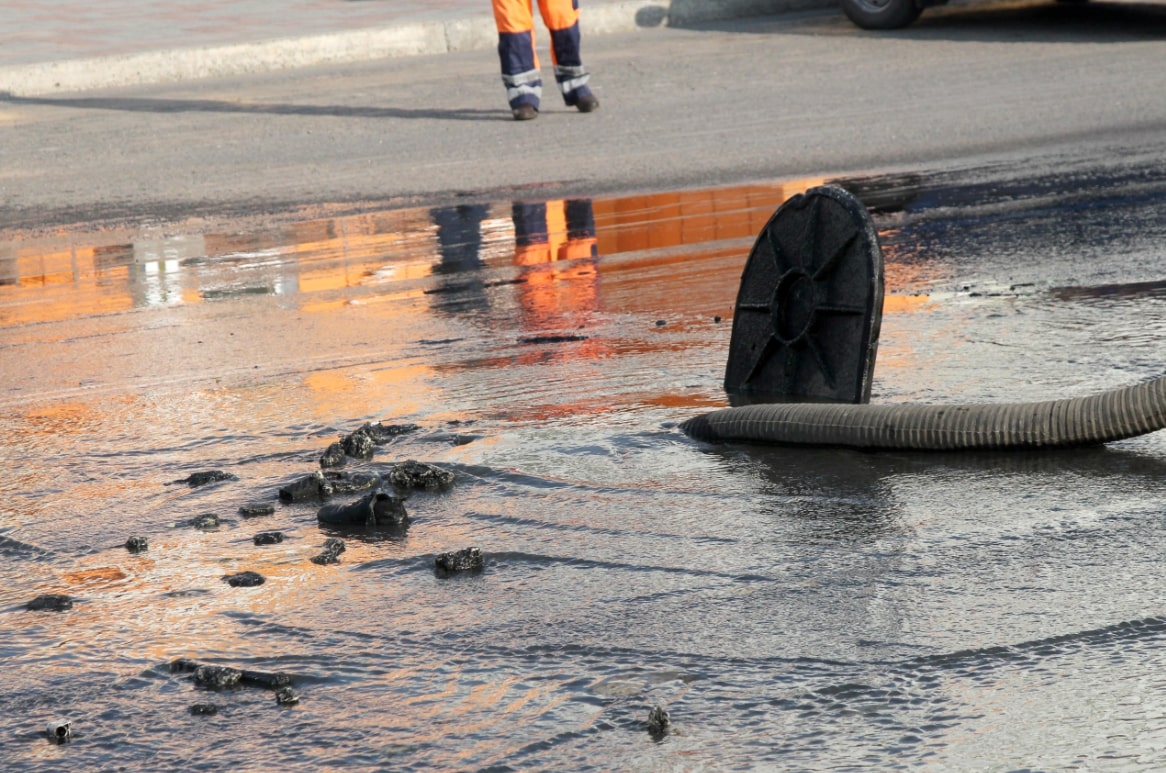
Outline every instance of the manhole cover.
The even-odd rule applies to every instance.
[[[724,385],[729,394],[743,402],[820,401],[864,403],[869,402],[883,303],[883,260],[875,229],[864,205],[840,187],[823,185],[789,199],[775,212],[760,233],[746,261],[737,298]]]

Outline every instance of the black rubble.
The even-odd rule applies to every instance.
[[[484,566],[484,559],[479,548],[475,547],[470,547],[454,552],[448,552],[437,555],[435,559],[435,566],[438,574],[452,574],[462,572],[474,572],[481,571]]]
[[[72,608],[73,604],[73,598],[67,595],[59,594],[43,594],[33,599],[26,604],[26,609],[30,611],[64,611]]]
[[[193,672],[193,679],[196,685],[211,690],[221,690],[231,688],[239,685],[243,674],[240,670],[229,667],[221,666],[201,665]]]
[[[239,508],[239,514],[245,518],[265,516],[274,514],[275,508],[273,504],[269,503],[248,503]]]
[[[339,563],[338,555],[346,550],[346,546],[343,540],[335,538],[329,538],[325,542],[321,553],[311,558],[311,562],[321,565],[335,564]]]
[[[203,513],[190,520],[189,524],[195,528],[200,529],[208,529],[217,528],[221,523],[219,517],[213,513]]]
[[[309,475],[299,479],[279,489],[279,499],[285,503],[292,503],[310,500],[320,500],[328,498],[333,492],[333,487],[327,480],[322,472],[317,471]]]
[[[332,493],[335,495],[356,493],[378,487],[381,482],[380,476],[372,473],[352,473],[341,471],[326,471],[323,476],[332,489]]]
[[[246,571],[235,574],[223,576],[223,580],[233,587],[252,587],[259,586],[265,583],[265,578],[261,575],[252,571]]]
[[[173,484],[186,484],[192,487],[196,487],[214,482],[239,480],[236,475],[220,470],[207,471],[194,473],[186,478],[172,481]]]
[[[385,525],[400,525],[408,521],[408,516],[404,506],[404,499],[380,489],[348,505],[336,504],[325,505],[316,513],[319,523],[339,525],[352,525],[363,524],[368,526]]]
[[[434,465],[414,460],[408,460],[395,466],[389,474],[388,479],[394,487],[404,490],[413,490],[417,489],[433,491],[439,491],[448,489],[453,485],[455,477],[452,472]]]

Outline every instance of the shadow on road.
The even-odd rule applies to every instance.
[[[170,113],[193,112],[379,118],[421,119],[465,121],[512,121],[509,111],[473,109],[412,109],[388,107],[362,107],[327,105],[263,104],[216,100],[109,97],[19,97],[6,92],[0,92],[0,101],[14,104],[54,106],[81,109],[115,110],[133,112]]]

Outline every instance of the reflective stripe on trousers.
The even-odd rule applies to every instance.
[[[532,0],[493,0],[494,15],[499,35],[498,49],[503,78],[511,108],[527,102],[538,107],[541,90],[541,78],[537,84],[538,94],[533,90],[536,86],[530,76],[530,72],[538,72],[539,64],[535,46]],[[539,0],[538,4],[543,20],[551,34],[551,54],[557,82],[566,101],[572,102],[573,92],[587,83],[589,76],[581,61],[578,5],[577,0]]]

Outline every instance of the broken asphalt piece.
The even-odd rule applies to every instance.
[[[142,536],[132,536],[127,539],[124,546],[130,553],[140,553],[146,551],[148,548],[148,541],[146,537]]]
[[[195,528],[200,529],[208,529],[217,528],[221,523],[219,517],[213,513],[203,513],[191,519],[188,523]]]
[[[484,559],[479,548],[475,547],[470,547],[458,551],[439,554],[435,559],[435,566],[439,575],[445,575],[463,572],[474,572],[481,571],[484,566]]]
[[[362,428],[341,439],[340,444],[345,454],[353,458],[367,461],[373,457],[376,444],[368,433]]]
[[[413,432],[419,429],[419,425],[411,424],[386,425],[380,422],[366,423],[359,431],[366,435],[377,445],[382,445],[401,435]]]
[[[277,704],[283,706],[288,706],[300,703],[300,698],[296,692],[290,687],[282,687],[276,691],[275,698]]]
[[[64,611],[72,608],[73,604],[73,598],[67,595],[59,594],[43,594],[26,603],[26,609],[30,611]]]
[[[398,436],[418,429],[418,425],[386,425],[377,423],[367,423],[353,432],[328,446],[320,460],[321,468],[343,467],[346,463],[348,457],[367,461],[373,457],[376,446],[383,445]]]
[[[330,538],[325,541],[321,553],[311,558],[311,562],[321,565],[335,564],[339,563],[338,556],[346,550],[345,542],[337,538]]]
[[[245,518],[264,516],[274,514],[275,508],[273,504],[269,503],[248,503],[239,508],[239,514]]]
[[[201,665],[193,671],[193,680],[197,685],[206,689],[215,691],[232,688],[240,684],[242,677],[242,671],[233,668],[223,666]]]
[[[333,488],[322,472],[317,471],[309,475],[295,481],[279,489],[279,499],[285,503],[292,503],[315,499],[326,499],[332,494]]]
[[[393,467],[388,476],[388,480],[396,488],[406,490],[420,489],[425,490],[446,490],[454,483],[455,477],[453,473],[438,466],[414,460],[408,460]]]
[[[177,484],[184,483],[193,488],[209,483],[228,480],[239,480],[236,475],[219,470],[213,470],[195,473],[186,478],[173,481],[170,484]]]
[[[254,587],[259,586],[265,583],[265,578],[261,575],[252,571],[246,571],[230,575],[225,575],[221,578],[232,587]]]
[[[211,689],[222,689],[227,687],[240,686],[277,690],[292,685],[293,681],[290,675],[279,672],[265,672],[204,664],[185,658],[180,658],[168,663],[170,673],[191,673],[196,684]]]
[[[385,525],[400,525],[408,521],[408,516],[403,503],[404,499],[380,489],[348,505],[332,504],[326,505],[317,512],[318,522],[330,524],[363,524],[368,526]]]
[[[658,740],[667,734],[671,725],[669,712],[661,706],[657,705],[650,710],[647,722],[647,728],[650,735],[654,738]]]
[[[319,461],[321,468],[332,468],[344,466],[347,462],[347,457],[340,442],[337,441],[330,444],[322,455]]]
[[[284,534],[279,531],[270,531],[268,532],[261,532],[254,535],[253,540],[254,545],[259,546],[269,545],[282,543],[284,539]]]
[[[323,476],[332,489],[332,494],[346,494],[355,493],[377,487],[382,482],[379,475],[368,473],[351,473],[340,471],[326,471]]]

